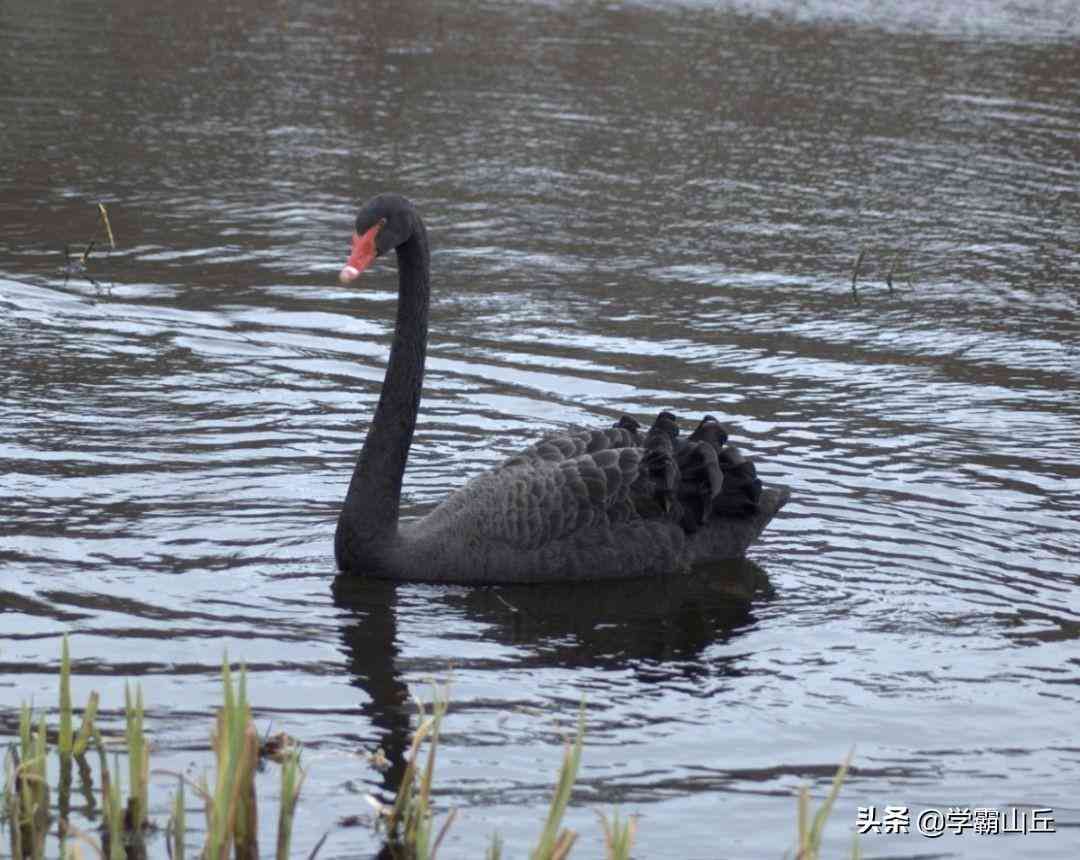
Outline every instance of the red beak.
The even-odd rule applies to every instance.
[[[354,233],[352,240],[352,251],[345,265],[339,273],[339,281],[343,284],[348,284],[354,280],[373,262],[377,255],[375,239],[383,225],[383,221],[379,221],[362,235]]]

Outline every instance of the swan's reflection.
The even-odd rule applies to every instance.
[[[505,645],[529,646],[533,657],[524,661],[542,666],[621,669],[630,664],[684,661],[701,653],[710,644],[728,639],[752,620],[752,599],[772,594],[766,572],[753,562],[741,559],[707,565],[689,574],[626,581],[534,586],[506,586],[455,591],[442,596],[443,602],[462,611],[468,618],[486,624],[485,635]]]
[[[742,559],[702,567],[689,574],[618,582],[472,588],[407,585],[352,576],[337,577],[333,590],[335,604],[348,614],[341,633],[352,681],[371,698],[362,710],[379,732],[377,741],[393,765],[383,776],[383,786],[391,793],[401,782],[415,709],[397,659],[398,588],[422,589],[424,599],[445,606],[451,614],[483,626],[483,637],[522,651],[520,662],[535,668],[560,667],[620,669],[628,667],[647,677],[693,676],[701,672],[733,676],[740,674],[739,656],[705,662],[700,657],[710,644],[730,640],[753,623],[752,602],[770,598],[773,593],[766,572],[754,562]]]
[[[388,581],[341,576],[335,579],[332,589],[335,604],[347,613],[341,632],[351,683],[364,691],[371,700],[359,709],[378,731],[378,742],[392,766],[383,773],[383,786],[392,794],[401,783],[405,766],[405,756],[410,740],[411,717],[415,710],[411,704],[408,687],[397,670],[395,659],[399,651],[396,640],[397,619],[395,610],[398,584]]]

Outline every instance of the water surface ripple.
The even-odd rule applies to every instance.
[[[533,4],[422,3],[165,5],[154,17],[121,5],[11,1],[0,13],[0,112],[4,155],[0,183],[0,733],[11,734],[21,699],[52,703],[61,633],[72,632],[79,700],[96,688],[114,710],[127,677],[142,680],[156,744],[155,768],[182,770],[205,754],[222,652],[247,663],[260,722],[303,738],[310,769],[296,849],[306,854],[328,828],[324,858],[378,847],[368,829],[341,826],[398,779],[414,716],[408,695],[433,677],[453,680],[437,803],[464,809],[448,853],[479,855],[496,829],[517,857],[537,832],[564,740],[583,697],[589,710],[588,751],[570,819],[588,845],[600,838],[593,805],[640,813],[640,857],[778,857],[789,847],[799,783],[823,793],[837,762],[855,745],[855,766],[829,829],[830,850],[845,851],[859,805],[1054,807],[1059,833],[1047,836],[863,836],[868,857],[1068,857],[1078,844],[1080,556],[1080,256],[1080,22],[1072,3],[917,3]],[[673,581],[487,591],[340,581],[332,587],[333,520],[379,390],[393,321],[396,272],[384,261],[352,291],[335,285],[357,202],[390,187],[413,197],[426,217],[435,254],[429,369],[402,510],[418,515],[463,481],[552,427],[671,410],[691,421],[708,410],[728,423],[767,478],[791,484],[794,499],[748,560]],[[107,204],[119,247],[91,254],[86,272],[63,273],[63,246],[100,238],[96,202]],[[363,756],[381,745],[396,765],[380,775]],[[156,816],[166,818],[167,779],[158,786]],[[265,808],[273,810],[276,775],[267,773]]]

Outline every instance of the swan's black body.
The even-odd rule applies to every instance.
[[[399,195],[383,194],[370,200],[357,215],[354,252],[341,277],[350,282],[377,256],[396,248],[399,271],[398,315],[390,358],[378,406],[358,460],[338,522],[334,548],[338,567],[344,572],[405,580],[489,583],[605,579],[664,574],[699,562],[741,556],[788,498],[787,488],[762,488],[752,464],[726,443],[726,432],[709,416],[686,442],[679,439],[675,416],[663,412],[643,438],[638,423],[627,415],[609,429],[571,431],[546,438],[465,485],[423,519],[399,523],[399,504],[402,480],[419,409],[426,349],[430,278],[426,229],[411,203]]]

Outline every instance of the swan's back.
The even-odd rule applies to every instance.
[[[744,479],[754,465],[728,446],[718,452],[705,440],[678,452],[651,430],[643,441],[635,429],[619,426],[600,430],[577,430],[546,437],[490,471],[474,478],[423,519],[401,525],[398,563],[410,567],[410,578],[446,581],[491,582],[622,578],[660,574],[684,569],[696,561],[740,555],[787,498],[770,497],[763,508],[757,477],[726,483],[724,465]]]
[[[579,428],[560,433],[550,434],[502,462],[497,468],[502,469],[518,466],[535,466],[542,462],[556,463],[608,449],[639,447],[642,440],[635,427],[624,425],[625,416],[619,423],[610,428],[595,429]]]

